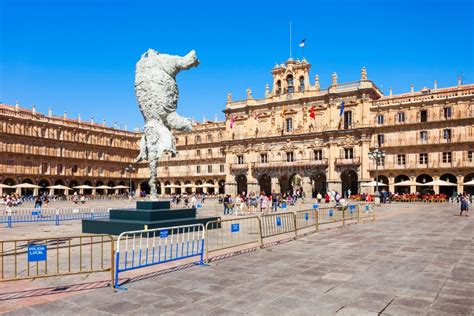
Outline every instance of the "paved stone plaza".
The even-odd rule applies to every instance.
[[[425,314],[437,315],[448,314],[472,315],[474,310],[474,220],[470,217],[459,217],[456,205],[446,204],[395,204],[382,206],[378,220],[344,228],[325,231],[265,249],[212,262],[208,267],[195,266],[126,284],[127,290],[114,293],[108,288],[79,292],[72,295],[50,295],[48,303],[35,305],[10,312],[11,315],[41,314],[56,315],[81,314],[95,315],[108,314],[205,314],[306,315],[323,314],[358,315],[373,314],[402,315]],[[15,300],[11,300],[0,304],[14,304]]]

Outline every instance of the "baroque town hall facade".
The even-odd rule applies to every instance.
[[[403,94],[384,96],[378,87],[368,79],[365,67],[361,71],[360,80],[347,83],[338,83],[337,74],[332,74],[332,83],[326,90],[320,87],[318,75],[310,84],[310,64],[305,60],[290,60],[274,67],[272,88],[266,85],[264,99],[254,99],[249,88],[245,100],[233,101],[230,93],[227,98],[224,122],[195,123],[192,133],[175,133],[177,156],[165,155],[158,164],[158,193],[165,194],[186,191],[204,191],[209,193],[278,192],[290,190],[295,186],[302,187],[307,197],[330,190],[348,193],[373,192],[373,188],[360,186],[375,179],[377,172],[379,182],[386,183],[385,189],[394,192],[414,192],[430,189],[438,193],[447,193],[468,191],[473,189],[461,184],[474,178],[474,85],[463,85],[459,78],[457,86],[446,88],[427,88]],[[40,114],[12,106],[0,105],[0,183],[12,184],[27,182],[42,185],[59,183],[68,185],[85,183],[94,186],[101,184],[127,184],[130,177],[134,186],[148,192],[147,169],[144,165],[135,166],[133,173],[124,172],[138,154],[139,133],[121,131],[96,124]],[[397,182],[408,180],[425,183],[438,179],[444,180],[457,185],[437,187],[396,186]],[[385,152],[385,156],[376,161],[369,158],[369,153],[375,149]]]

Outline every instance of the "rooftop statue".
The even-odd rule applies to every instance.
[[[164,152],[176,153],[176,149],[173,136],[171,130],[184,131],[191,131],[192,127],[190,120],[180,116],[176,112],[179,94],[176,80],[176,76],[180,71],[189,69],[198,65],[199,61],[194,50],[193,50],[183,57],[171,55],[162,54],[150,48],[141,58],[136,65],[135,88],[135,92],[139,106],[145,121],[144,132],[140,145],[140,152],[136,160],[137,163],[144,160],[149,161],[150,177],[149,184],[151,192],[151,199],[156,201],[157,197],[156,181],[157,171],[157,163]]]

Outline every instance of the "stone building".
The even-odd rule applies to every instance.
[[[255,99],[248,88],[246,100],[234,101],[229,93],[224,111],[226,118],[224,122],[210,121],[195,124],[192,132],[175,134],[177,156],[166,155],[159,161],[157,185],[159,194],[190,192],[222,193],[287,191],[300,186],[308,197],[331,190],[347,193],[373,192],[373,188],[363,186],[377,177],[390,192],[415,192],[430,191],[449,194],[466,191],[474,192],[474,187],[463,186],[464,182],[474,179],[474,85],[463,85],[459,78],[457,86],[439,89],[435,81],[433,88],[423,88],[417,92],[412,85],[409,93],[393,95],[391,91],[386,96],[369,78],[364,67],[357,81],[339,84],[337,73],[332,74],[332,84],[325,89],[320,86],[318,74],[310,81],[310,64],[305,60],[289,60],[272,68],[272,86],[266,84],[264,98]],[[99,124],[40,114],[13,106],[0,105],[0,183],[32,182],[39,185],[62,183],[71,186],[78,184],[127,184],[131,175],[133,186],[149,193],[147,181],[148,171],[144,164],[134,165],[135,171],[130,174],[125,171],[137,155],[140,134],[104,127]],[[368,157],[376,148],[386,154],[376,163]],[[439,179],[450,182],[450,186],[427,186],[423,184]],[[396,184],[409,179],[422,185],[401,186]]]
[[[65,112],[61,117],[52,115],[51,111],[46,115],[36,112],[34,105],[32,111],[21,108],[18,103],[14,106],[0,104],[0,183],[10,185],[25,183],[40,185],[39,189],[26,190],[29,194],[48,193],[62,194],[64,190],[50,190],[46,187],[59,184],[71,187],[81,185],[98,186],[105,185],[113,187],[118,185],[129,186],[131,177],[134,191],[140,180],[146,178],[145,169],[137,167],[129,172],[126,168],[131,164],[138,154],[138,144],[141,134],[112,128],[105,127],[105,122],[98,124],[91,121],[81,121],[81,118],[73,119],[68,118]],[[92,194],[115,193],[115,190],[96,190],[85,189],[83,194]],[[0,188],[0,194],[7,193],[13,190]]]

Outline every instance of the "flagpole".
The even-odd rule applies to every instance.
[[[290,58],[291,60],[292,56],[292,49],[291,45],[292,41],[292,23],[290,19],[290,23],[289,27],[290,31],[289,42]]]

